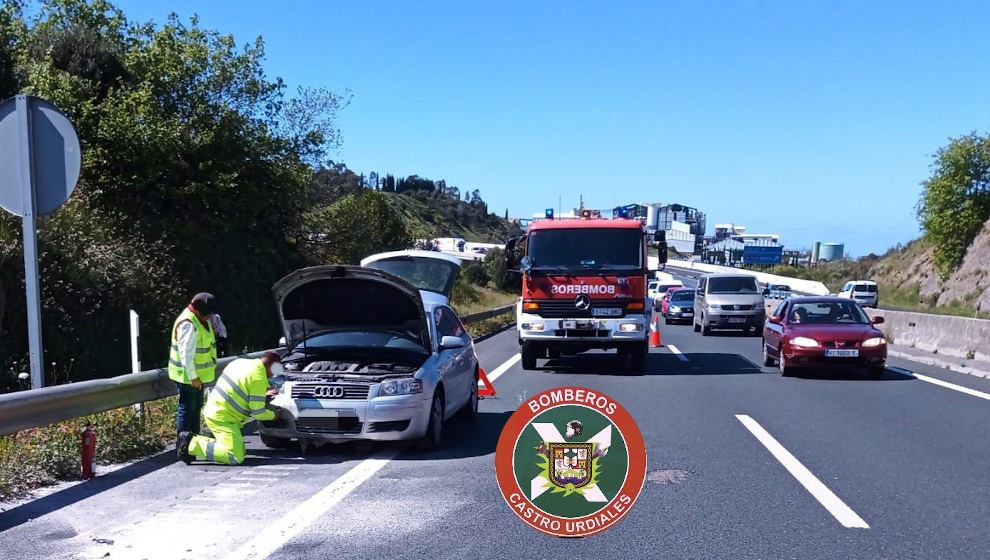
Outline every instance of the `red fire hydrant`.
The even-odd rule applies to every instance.
[[[82,455],[82,474],[83,478],[88,479],[93,478],[95,474],[96,445],[97,437],[96,431],[91,424],[87,424],[85,430],[81,433],[82,443],[81,447]]]

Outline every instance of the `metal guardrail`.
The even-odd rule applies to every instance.
[[[103,379],[97,379],[4,394],[0,394],[0,435],[10,434],[20,430],[42,426],[70,419],[167,397],[177,394],[176,386],[168,377],[166,368],[150,370]],[[514,311],[514,303],[482,312],[466,315],[461,318],[463,323],[469,324]],[[218,376],[228,364],[238,358],[258,358],[267,350],[223,358],[218,361]]]

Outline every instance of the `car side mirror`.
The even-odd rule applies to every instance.
[[[768,319],[769,322],[773,324],[781,324],[782,320],[783,319],[779,316],[770,316]]]
[[[874,324],[880,324],[884,323],[884,317],[882,316],[876,316],[871,319],[871,323]]]
[[[442,336],[440,343],[440,349],[444,350],[462,348],[466,345],[462,338],[455,336]]]

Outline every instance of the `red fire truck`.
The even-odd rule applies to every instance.
[[[523,369],[535,369],[539,358],[553,359],[594,349],[617,349],[619,359],[625,367],[634,371],[643,369],[648,347],[651,311],[647,302],[647,245],[654,240],[663,245],[663,236],[649,238],[641,221],[627,218],[602,218],[597,211],[582,210],[578,218],[553,219],[552,210],[547,210],[547,219],[533,220],[524,236],[509,240],[506,249],[510,269],[518,269],[522,274],[522,295],[517,306],[517,328]],[[661,262],[666,262],[666,247],[660,247]]]

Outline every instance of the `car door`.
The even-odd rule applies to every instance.
[[[473,351],[471,344],[471,337],[453,310],[446,306],[438,306],[435,310],[434,315],[438,336],[437,340],[440,372],[445,388],[445,415],[457,410],[470,398],[471,385],[474,381],[474,374]],[[465,343],[462,348],[439,350],[439,344],[444,336],[451,336],[459,338]]]
[[[777,308],[771,316],[781,317],[781,323],[777,324],[772,323],[768,320],[765,324],[764,333],[764,339],[768,349],[768,353],[772,356],[779,356],[780,344],[785,326],[786,315],[789,306],[789,302],[785,300]]]

